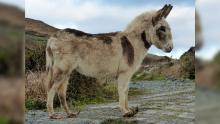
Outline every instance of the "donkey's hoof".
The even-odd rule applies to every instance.
[[[65,117],[66,116],[55,114],[49,115],[49,118],[52,119],[64,119]]]
[[[132,110],[136,115],[138,113],[139,109],[138,107],[134,107],[136,108],[132,108]]]
[[[123,115],[123,117],[133,117],[134,115],[138,113],[138,107],[134,108],[133,108],[128,112]]]
[[[67,118],[73,118],[77,116],[80,112],[79,110],[77,113],[69,113],[67,116]]]
[[[125,117],[133,117],[134,115],[133,111],[130,111],[126,113],[122,116]]]

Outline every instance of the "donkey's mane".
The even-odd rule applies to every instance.
[[[137,30],[137,28],[141,27],[145,27],[140,25],[142,25],[147,22],[151,21],[152,20],[152,16],[157,12],[155,11],[148,11],[139,15],[129,23],[127,27],[126,27],[124,31],[127,32],[131,32],[135,30]]]
[[[89,38],[94,37],[102,41],[104,42],[102,43],[111,44],[113,40],[112,40],[111,36],[112,37],[118,34],[119,33],[121,32],[115,32],[105,33],[93,34],[84,32],[79,30],[67,28],[67,29],[62,30],[65,32],[67,32],[73,34],[78,37],[82,37],[85,36]]]
[[[118,34],[119,32],[120,31],[115,32],[103,33],[93,34],[84,32],[79,30],[67,28],[68,29],[64,29],[63,31],[74,34],[74,35],[79,36],[95,37],[110,36],[114,36]]]

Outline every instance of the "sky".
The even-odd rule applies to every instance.
[[[137,16],[143,12],[153,10],[157,10],[164,6],[164,4],[172,4],[174,7],[170,14],[167,18],[168,23],[170,24],[172,30],[173,38],[174,50],[170,53],[166,53],[152,46],[148,52],[153,54],[165,56],[164,55],[174,58],[178,58],[186,51],[191,47],[195,45],[195,5],[194,0],[130,0],[26,0],[25,3],[25,7],[20,4],[17,4],[21,7],[25,8],[25,17],[31,18],[43,21],[48,24],[61,29],[68,28],[72,28],[84,31],[90,33],[101,33],[119,31],[123,31],[130,22]],[[11,2],[16,4],[16,1],[23,1],[25,0],[0,0],[1,1]]]
[[[220,51],[220,44],[219,46],[220,40],[219,26],[220,14],[219,16],[220,8],[220,1],[218,0],[197,0],[196,4],[198,12],[199,12],[201,20],[203,31],[204,45],[202,49],[196,53],[197,56],[205,60],[210,60],[214,57],[216,53]]]

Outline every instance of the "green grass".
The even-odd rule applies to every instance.
[[[97,91],[96,94],[91,95],[93,96],[80,95],[79,94],[77,98],[69,98],[67,101],[69,104],[71,108],[71,109],[76,110],[82,110],[86,105],[91,104],[99,104],[113,102],[117,102],[118,100],[118,93],[117,88],[115,85],[111,84],[109,85],[105,85],[107,86],[103,87],[102,91]],[[41,110],[46,109],[46,102],[44,101],[38,100],[33,98],[29,98],[25,100],[25,104],[26,110]],[[129,96],[133,96],[140,95],[144,93],[145,92],[141,90],[136,88],[130,88],[129,91]],[[54,105],[55,109],[56,107],[60,108],[60,104],[57,96],[56,94],[54,101]]]
[[[166,78],[166,76],[162,74],[159,75],[154,77],[153,80],[165,80]]]
[[[141,90],[137,88],[130,88],[129,91],[128,96],[132,96],[143,95],[145,91],[143,90]]]
[[[25,101],[25,106],[27,110],[32,110],[45,109],[46,107],[46,102],[43,102],[39,100],[35,100],[31,98],[27,99]]]
[[[10,123],[10,119],[9,119],[5,117],[1,117],[0,115],[0,124],[9,124]]]
[[[90,104],[97,104],[109,102],[112,102],[118,99],[117,90],[118,89],[113,86],[115,85],[108,85],[104,87],[103,87],[102,91],[98,91],[93,93],[94,94],[86,95],[77,95],[77,98],[70,98],[67,100],[71,108],[77,109],[81,110],[85,105]],[[38,100],[33,98],[29,98],[25,100],[25,106],[27,110],[33,110],[46,109],[46,102],[41,100]],[[54,107],[60,107],[60,104],[57,96],[56,94],[54,101]]]
[[[33,35],[26,33],[25,35],[25,39],[30,42],[36,43],[40,43],[41,44],[42,43],[43,45],[43,42],[47,42],[48,38],[48,37],[39,36]]]
[[[132,81],[136,82],[136,81],[151,80],[165,80],[166,78],[167,77],[163,74],[155,72],[153,73],[149,73],[139,72],[133,75],[135,76],[132,77]]]

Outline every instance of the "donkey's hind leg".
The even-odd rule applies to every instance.
[[[62,106],[67,114],[67,117],[72,118],[70,117],[74,117],[80,113],[78,112],[75,113],[70,111],[66,101],[66,94],[68,83],[69,78],[66,78],[63,83],[59,86],[58,93],[59,99]]]
[[[62,88],[63,86],[68,85],[64,83],[67,83],[71,72],[72,72],[72,69],[69,63],[66,62],[65,64],[66,66],[64,67],[55,64],[53,67],[52,79],[50,85],[48,87],[47,105],[48,113],[50,118],[55,119],[65,118],[63,117],[65,116],[58,115],[54,113],[53,106],[53,102],[55,94],[58,93],[59,89],[62,90],[66,90]],[[62,102],[60,103],[65,107],[68,105],[62,104],[66,102]],[[62,98],[62,99],[66,99],[64,98],[63,97],[66,97],[64,96],[63,96]],[[67,66],[68,64],[70,66]],[[59,100],[62,101],[64,100]],[[68,107],[67,108],[68,110]]]
[[[54,66],[53,69],[52,79],[48,87],[47,100],[47,107],[48,113],[50,118],[55,119],[59,119],[64,118],[64,116],[58,115],[54,113],[53,106],[54,97],[59,87],[64,79],[64,75],[62,74],[62,70],[59,68]]]

